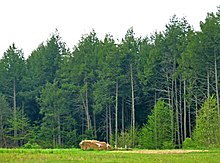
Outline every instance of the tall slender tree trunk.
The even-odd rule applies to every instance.
[[[135,103],[134,98],[135,100],[134,91],[134,86],[133,71],[132,64],[130,64],[131,78],[131,88],[132,102],[132,142],[133,148],[135,144],[134,145],[135,140],[134,142],[135,136],[134,138],[135,130]]]
[[[195,98],[196,111],[196,119],[198,116],[198,101],[197,94]]]
[[[21,115],[22,113],[22,120],[24,117],[24,102],[22,102],[22,110]],[[24,135],[25,133],[24,128],[24,124],[22,123],[21,131],[21,135]],[[23,145],[24,144],[24,140],[21,140],[20,144]]]
[[[96,114],[94,110],[93,113],[93,119],[94,133],[94,137],[97,138],[97,134],[96,123]]]
[[[175,143],[176,137],[176,136],[175,132],[176,134],[175,130],[174,117],[175,116],[174,113],[174,81],[172,78],[171,85],[171,105],[172,113],[171,111],[172,116],[171,114],[172,118],[171,120],[172,126],[172,142]]]
[[[171,106],[174,110],[174,80],[172,78],[171,87]]]
[[[16,123],[17,119],[17,113],[16,98],[16,81],[14,77],[13,84],[13,113],[14,123]],[[16,141],[17,133],[17,125],[15,125],[14,128],[14,143],[16,147],[17,145],[18,142]]]
[[[167,88],[168,102],[170,108],[171,106],[171,98],[169,84],[169,79],[168,74],[166,74],[167,84]]]
[[[154,138],[156,150],[158,148],[157,141],[158,143],[157,136],[157,109],[155,109],[155,115],[154,120],[155,118],[154,125],[154,137],[156,138]],[[154,104],[155,102],[154,106],[156,106],[157,101],[157,97],[156,90],[155,91]]]
[[[89,131],[92,127],[91,124],[91,120],[89,112],[89,108],[88,95],[88,84],[85,85],[87,85],[86,92],[86,109],[85,107],[86,111],[87,125]]]
[[[59,148],[62,144],[61,143],[61,124],[60,115],[59,112],[57,117],[58,127],[58,142]]]
[[[179,130],[180,132],[179,121],[179,112],[178,103],[178,99],[177,84],[177,80],[176,78],[174,84],[175,82],[175,101],[176,115],[176,121],[177,135],[177,140],[178,146],[180,149],[180,134]]]
[[[56,137],[54,133],[53,136],[53,148],[56,148]]]
[[[186,82],[184,78],[184,108],[183,115],[184,113],[183,117],[184,121],[183,127],[184,129],[184,141],[186,138],[186,136],[187,132],[186,134],[187,130],[187,126],[186,117],[187,117],[186,113],[187,115],[186,110]]]
[[[116,85],[115,100],[115,146],[117,149],[118,141],[118,81],[116,81]]]
[[[171,138],[172,142],[174,142],[173,139],[174,132],[173,125],[173,109],[171,103],[172,99],[171,101],[171,95],[169,85],[169,78],[168,74],[166,75],[167,81],[167,86],[168,100],[169,105],[170,109],[172,109],[170,117],[171,121],[170,120],[171,124],[170,123],[171,127]]]
[[[209,77],[210,79],[209,74],[209,70],[207,70],[207,97],[209,100],[210,94],[210,84]]]
[[[123,141],[123,148],[125,145],[125,139],[124,134],[125,132],[124,127],[125,129],[124,120],[124,97],[122,97],[122,135],[123,139],[122,137]]]
[[[85,124],[85,114],[83,113],[81,113],[82,124],[81,122],[82,126],[81,124],[81,133],[84,134],[84,132],[85,128],[84,130]],[[83,111],[85,107],[83,106],[81,106],[81,108]],[[84,103],[84,102],[83,101],[83,103]]]
[[[215,65],[214,63],[215,69],[215,78],[216,92],[217,103],[218,115],[218,119],[219,129],[220,127],[220,113],[219,98],[218,83],[218,78],[217,63],[216,52],[214,48],[214,53]]]
[[[191,106],[189,104],[188,115],[188,121],[189,135],[190,139],[192,134],[191,127],[191,112],[190,108]]]
[[[109,143],[109,127],[108,118],[109,120],[108,113],[108,107],[106,104],[106,113],[105,118],[106,116],[106,123],[105,121],[106,125],[106,142]]]
[[[81,91],[80,94],[82,101],[83,107],[85,111],[86,121],[87,126],[86,126],[88,131],[89,130],[91,129],[91,120],[89,112],[89,106],[88,102],[89,104],[88,99],[88,87],[87,89],[86,87],[85,96],[85,100]],[[87,83],[86,86],[87,87]]]
[[[180,118],[180,137],[182,143],[183,141],[183,124],[182,120],[183,122],[182,111],[182,83],[180,79],[179,92],[179,104]]]
[[[110,138],[109,142],[112,143],[111,140],[113,135],[112,134],[112,118],[110,117],[112,117],[111,113],[112,115],[111,109],[111,105],[109,104],[108,108],[109,122],[109,138]]]

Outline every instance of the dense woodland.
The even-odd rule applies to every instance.
[[[0,61],[0,147],[18,147],[27,144],[38,144],[41,148],[78,147],[79,142],[84,139],[95,139],[110,142],[111,146],[122,147],[159,148],[181,148],[185,145],[207,147],[220,147],[220,115],[219,92],[220,70],[220,8],[217,13],[208,13],[205,21],[200,23],[201,31],[195,31],[184,17],[180,19],[175,16],[171,18],[164,31],[157,32],[147,37],[136,38],[133,28],[129,29],[122,40],[118,42],[108,33],[102,41],[98,38],[94,30],[83,36],[73,50],[68,49],[58,32],[53,33],[49,39],[41,44],[25,59],[22,50],[12,44],[5,52]]]

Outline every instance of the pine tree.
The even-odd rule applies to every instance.
[[[173,147],[172,136],[173,138],[172,131],[171,120],[170,115],[174,114],[172,112],[172,111],[164,101],[160,99],[161,100],[158,100],[155,106],[152,111],[151,115],[148,116],[148,119],[147,124],[144,125],[141,131],[140,138],[140,144],[142,148],[155,149],[171,148]]]
[[[199,112],[198,116],[196,120],[196,127],[193,134],[193,138],[197,146],[202,147],[220,147],[220,130],[218,124],[218,116],[217,101],[215,97],[213,96],[210,97],[210,98],[205,101],[202,107]]]
[[[5,97],[6,96],[4,96],[0,94],[0,147],[7,147],[8,142],[7,137],[7,130],[9,127],[8,119],[11,115],[12,114],[11,109],[10,109]]]

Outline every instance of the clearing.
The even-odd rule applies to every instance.
[[[169,162],[176,163],[219,163],[220,157],[220,150],[160,150],[141,150],[119,151],[84,151],[80,149],[0,149],[0,162],[3,163],[5,162],[10,163],[17,163],[15,162],[23,163],[60,162],[67,162],[98,163],[114,162],[119,163],[143,163],[147,162],[149,163],[154,162],[152,163],[164,162],[171,163]]]

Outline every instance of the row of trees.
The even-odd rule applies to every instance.
[[[14,44],[9,47],[0,61],[0,147],[12,147],[21,146],[28,142],[37,143],[43,147],[63,147],[78,146],[79,140],[93,138],[106,141],[117,146],[140,146],[148,148],[176,147],[180,148],[187,137],[194,137],[201,145],[206,140],[202,138],[205,122],[210,122],[200,118],[206,113],[203,108],[213,108],[215,116],[210,123],[218,126],[218,131],[213,131],[212,137],[219,138],[220,121],[219,96],[219,83],[220,29],[220,10],[216,14],[209,13],[205,21],[201,23],[201,31],[195,32],[184,18],[180,19],[174,16],[166,26],[165,31],[155,33],[149,37],[141,38],[136,38],[133,29],[129,29],[120,43],[116,43],[112,36],[107,34],[103,41],[97,38],[95,31],[83,36],[77,45],[70,51],[62,40],[57,31],[44,43],[38,46],[25,61],[22,50],[18,49]],[[216,100],[214,107],[204,100]],[[215,141],[209,141],[207,147],[211,144],[220,145]]]

